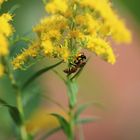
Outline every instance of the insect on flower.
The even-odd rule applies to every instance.
[[[84,53],[80,53],[75,59],[74,61],[70,63],[70,68],[65,69],[64,72],[65,73],[69,75],[73,74],[73,73],[77,72],[78,69],[83,67],[86,63],[86,60],[87,58]]]

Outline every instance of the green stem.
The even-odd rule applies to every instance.
[[[75,88],[71,85],[73,85],[72,82],[74,82],[70,79],[69,75],[67,79],[69,81],[67,82],[71,82],[67,85],[68,87],[69,92],[68,90],[69,94],[68,92],[69,97],[68,95],[69,99],[68,98],[69,102],[69,113],[68,113],[70,120],[69,121],[70,135],[68,136],[68,140],[75,140],[75,122],[74,113],[74,109],[76,105],[76,101],[77,99],[76,98],[77,92],[76,92],[72,89]]]
[[[22,122],[22,124],[20,126],[20,132],[22,140],[27,140],[28,139],[28,135],[26,130],[26,126],[24,124],[24,114],[22,101],[21,97],[20,92],[17,92],[16,97],[17,102],[17,106],[21,116]]]
[[[17,84],[16,83],[16,82],[12,73],[13,72],[9,73],[11,72],[8,72],[8,75],[12,85],[13,89],[15,90],[16,96],[17,107],[19,111],[21,119],[21,125],[19,127],[20,132],[21,140],[28,140],[28,135],[26,129],[26,127],[24,123],[24,113],[22,101],[21,94],[21,92]]]
[[[75,128],[74,117],[73,108],[70,108],[69,116],[70,118],[70,122],[69,122],[71,133],[69,138],[67,139],[70,140],[74,140],[75,138],[75,134],[74,130]]]
[[[21,121],[21,124],[19,126],[20,138],[21,136],[20,140],[28,140],[28,135],[26,129],[26,127],[24,121],[24,113],[22,101],[21,95],[21,91],[15,79],[14,75],[12,71],[9,63],[6,57],[3,58],[3,63],[6,67],[5,72],[7,74],[12,86],[15,91],[16,97],[17,108],[19,112]]]

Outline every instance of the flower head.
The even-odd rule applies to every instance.
[[[69,1],[67,0],[52,0],[49,2],[48,3],[45,8],[47,9],[45,10],[49,13],[54,14],[58,12],[65,13],[67,11],[68,7],[67,2]]]
[[[9,43],[8,38],[13,34],[14,30],[14,29],[10,22],[12,21],[13,16],[9,13],[2,13],[4,14],[0,15],[0,78],[4,72],[4,65],[2,63],[1,59],[5,56],[9,54]],[[1,4],[6,0],[0,0],[0,4]]]
[[[43,18],[39,24],[34,28],[34,32],[37,34],[39,43],[38,48],[40,48],[37,55],[41,55],[58,58],[64,60],[66,63],[71,64],[79,53],[83,51],[83,49],[87,49],[87,50],[91,51],[98,56],[109,63],[114,64],[116,60],[116,58],[112,48],[111,47],[108,38],[112,38],[115,41],[119,43],[123,42],[124,43],[129,43],[131,40],[131,35],[129,31],[125,26],[124,22],[120,19],[114,10],[113,10],[111,2],[108,0],[51,0],[45,5],[46,10],[50,15],[44,18]],[[18,55],[22,55],[24,53]],[[19,57],[15,58],[16,59]]]

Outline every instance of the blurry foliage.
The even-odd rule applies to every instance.
[[[139,24],[140,24],[140,9],[139,11],[140,4],[140,0],[112,0],[113,2],[119,4],[120,6],[124,6],[121,8],[125,8],[129,11]]]
[[[20,36],[18,37],[20,37],[26,34],[31,38],[34,35],[30,34],[28,35],[29,32],[31,32],[33,25],[37,24],[37,22],[41,17],[44,9],[43,8],[43,4],[41,0],[10,0],[12,1],[3,4],[2,7],[2,12],[6,12],[10,10],[9,9],[13,10],[14,16],[14,22],[13,22],[16,32],[14,37]],[[25,114],[28,119],[31,114],[31,112],[37,108],[40,102],[40,90],[41,90],[40,86],[36,81],[29,86],[27,90],[24,91],[23,98],[24,108],[25,106],[26,110]],[[0,107],[0,140],[5,140],[10,139],[14,136],[15,132],[16,131],[14,125],[15,125],[10,117],[8,110],[4,107]],[[15,98],[15,94],[7,77],[3,77],[0,81],[0,98],[4,99],[7,102],[11,105],[15,105],[16,103]],[[29,69],[29,70],[21,72],[20,71],[16,71],[16,75],[17,81],[21,87],[26,80],[24,77],[29,78],[31,74],[33,74],[35,67],[33,67]],[[18,42],[12,46],[11,47],[11,57],[17,53],[22,48],[27,47],[26,43],[23,41],[19,41],[21,42]],[[14,128],[14,129],[11,129],[11,125]],[[12,9],[10,8],[13,7]]]
[[[4,11],[8,11],[13,6],[17,5],[18,8],[14,11],[15,16],[14,19],[14,23],[13,23],[17,33],[20,35],[22,35],[26,33],[30,32],[34,24],[35,25],[36,25],[42,16],[43,15],[45,15],[45,11],[43,5],[42,0],[10,0],[12,1],[3,4],[3,8],[2,12]],[[21,28],[22,27],[24,28]]]

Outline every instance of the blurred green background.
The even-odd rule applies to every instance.
[[[113,0],[114,4],[117,4],[123,8],[125,8],[126,11],[126,9],[131,13],[129,14],[133,14],[132,15],[139,24],[140,22],[140,12],[139,8],[140,2],[139,0]]]

